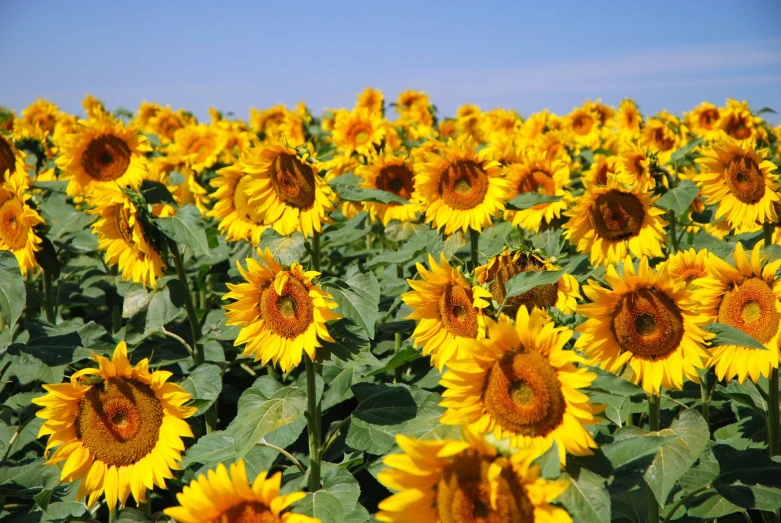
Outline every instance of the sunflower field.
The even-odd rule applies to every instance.
[[[779,419],[779,337],[781,333],[781,130],[764,119],[772,109],[752,110],[746,102],[704,103],[684,114],[643,115],[631,99],[613,107],[591,100],[562,117],[545,110],[522,118],[515,111],[463,105],[454,117],[442,118],[424,92],[407,91],[388,104],[379,90],[366,88],[353,108],[329,109],[316,116],[304,105],[250,111],[248,122],[211,108],[208,123],[185,111],[145,102],[133,113],[86,96],[82,118],[40,99],[19,113],[0,109],[0,516],[3,522],[358,523],[779,522],[781,503],[781,423]]]

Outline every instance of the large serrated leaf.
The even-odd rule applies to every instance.
[[[24,283],[18,263],[14,254],[9,251],[0,251],[0,312],[4,317],[8,325],[14,325],[21,315],[23,309],[26,302],[26,291]]]
[[[507,204],[507,210],[524,210],[539,204],[555,202],[562,200],[562,196],[554,196],[536,193],[537,192],[532,192],[528,193],[522,193],[510,200]]]
[[[222,377],[220,369],[217,365],[206,363],[199,366],[193,370],[181,384],[184,389],[192,395],[194,400],[199,400],[199,405],[198,410],[195,415],[198,416],[205,412],[217,399],[222,389]]]
[[[634,426],[629,426],[618,430],[615,434],[615,441],[611,443],[603,445],[600,448],[611,463],[615,470],[634,461],[657,452],[661,446],[675,441],[678,437],[677,435],[660,435],[656,433],[646,433]],[[628,433],[622,438],[622,433]]]
[[[716,337],[710,340],[711,346],[729,345],[733,345],[761,350],[768,350],[768,348],[754,338],[740,330],[727,324],[717,323],[713,323],[702,328],[716,335]]]
[[[394,425],[413,419],[417,412],[417,406],[409,390],[399,386],[379,385],[364,383],[353,385],[352,390],[355,396],[359,401],[358,405],[351,415],[366,422],[378,425]]]
[[[195,254],[209,255],[209,247],[204,224],[200,212],[196,206],[189,204],[180,208],[174,216],[160,219],[155,222],[166,236],[177,243],[185,245],[192,250]]]
[[[555,284],[564,274],[564,270],[547,270],[545,271],[536,271],[522,272],[514,276],[507,281],[505,286],[506,292],[506,299],[522,294],[542,285]]]
[[[374,274],[370,272],[362,272],[353,265],[347,272],[343,281],[334,278],[324,279],[323,284],[339,306],[337,312],[350,319],[363,328],[370,339],[374,339],[375,325],[379,311],[379,300],[381,288]]]
[[[611,508],[610,497],[605,485],[605,479],[585,468],[581,468],[577,478],[571,477],[570,485],[558,499],[565,507],[572,516],[575,523],[609,523],[611,519]]]
[[[656,205],[662,208],[673,211],[678,216],[684,216],[688,211],[689,207],[699,193],[699,186],[688,180],[683,180],[676,188],[669,191],[659,198]]]

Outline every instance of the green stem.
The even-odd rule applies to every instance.
[[[175,265],[177,276],[186,289],[185,298],[185,305],[188,319],[190,326],[192,339],[193,357],[195,366],[202,364],[205,360],[201,345],[198,343],[201,337],[201,330],[193,302],[181,255],[176,242],[169,240],[168,244]]]
[[[313,236],[312,243],[312,260],[313,270],[320,272],[320,233],[315,231]]]
[[[302,475],[306,475],[306,470],[300,462],[291,454],[284,449],[278,446],[269,443],[264,440],[255,445],[269,448],[276,451],[286,457],[298,468]]]
[[[672,519],[677,511],[683,504],[691,499],[696,496],[704,492],[712,489],[711,485],[706,485],[693,491],[676,502],[667,516],[664,520],[664,523],[669,523]]]
[[[670,248],[671,246],[670,253],[673,254],[677,253],[678,249],[678,245],[679,239],[677,233],[677,219],[675,214],[673,210],[669,211],[670,219]]]
[[[318,403],[316,385],[316,374],[315,363],[310,360],[308,356],[304,356],[306,371],[307,399],[308,401],[307,416],[310,460],[309,468],[308,490],[313,493],[321,488],[321,464],[320,441],[320,409]]]
[[[709,409],[710,397],[708,383],[708,375],[706,371],[704,378],[700,384],[701,392],[702,411],[702,415],[706,423],[709,424]]]
[[[398,354],[401,348],[401,344],[402,340],[401,333],[396,332],[394,338],[395,345],[394,348],[394,354]],[[394,383],[399,383],[402,379],[402,370],[401,366],[397,366],[394,370]],[[398,278],[403,279],[404,273],[402,264],[397,264],[397,274]]]
[[[648,394],[649,431],[658,431],[660,427],[660,397],[656,394]],[[648,523],[659,523],[659,505],[652,490],[648,486]]]
[[[768,388],[768,414],[767,418],[768,426],[768,452],[771,457],[779,454],[779,432],[780,428],[779,413],[779,368],[774,368],[771,372]]]
[[[478,265],[478,251],[479,231],[470,228],[470,241],[471,257],[471,261],[472,265],[471,270],[475,271]]]
[[[112,311],[112,334],[116,334],[121,328],[122,309],[119,303],[119,296],[115,289],[112,297],[113,303],[111,307]],[[115,276],[115,286],[116,284],[116,277],[118,274],[118,266],[113,266],[110,270],[111,274]]]
[[[52,277],[49,271],[44,271],[44,279],[45,301],[45,310],[48,323],[55,323],[55,318],[54,305],[53,292]]]
[[[776,224],[768,223],[763,224],[764,242],[764,246],[765,248],[769,247],[772,243],[772,236],[775,225]]]

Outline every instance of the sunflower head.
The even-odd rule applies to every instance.
[[[173,478],[172,470],[178,470],[184,445],[181,437],[195,437],[184,419],[193,415],[197,408],[183,406],[192,396],[177,385],[167,382],[172,373],[165,371],[149,372],[149,362],[146,358],[133,366],[129,363],[125,341],[118,344],[111,359],[100,356],[93,356],[100,368],[87,368],[74,373],[69,383],[44,385],[48,393],[32,402],[44,408],[35,414],[45,420],[38,436],[49,435],[46,451],[56,447],[46,464],[62,464],[61,481],[70,482],[82,479],[77,494],[78,499],[88,496],[87,504],[91,506],[104,494],[110,510],[114,511],[117,505],[123,506],[131,493],[138,504],[145,501],[147,489],[155,487],[166,488],[165,479]]]
[[[58,118],[59,108],[54,104],[43,99],[39,99],[22,111],[21,123],[27,126],[40,129],[46,135],[52,134]]]
[[[616,125],[619,131],[631,135],[638,135],[643,122],[643,118],[636,103],[630,99],[625,99],[620,103],[616,118]]]
[[[371,113],[384,114],[384,98],[383,93],[379,90],[368,87],[357,96],[356,108],[361,109],[365,109]]]
[[[376,151],[376,149],[381,143],[387,131],[385,119],[379,114],[370,112],[363,108],[357,108],[351,111],[344,111],[337,113],[332,134],[334,146],[341,152],[348,154],[356,153],[366,155]]]
[[[720,111],[719,128],[732,138],[739,141],[754,138],[762,138],[767,137],[762,134],[763,130],[758,124],[761,123],[761,118],[752,114],[747,102],[734,100],[731,99],[727,101],[727,106]]]
[[[263,224],[263,218],[257,213],[257,208],[249,203],[250,195],[247,190],[247,186],[251,179],[250,175],[246,175],[237,164],[218,170],[216,178],[212,179],[210,183],[216,190],[213,195],[216,203],[207,215],[221,220],[218,225],[219,230],[225,234],[228,241],[251,241],[255,246],[259,245],[261,234],[269,227]]]
[[[178,130],[186,125],[186,121],[179,112],[173,111],[168,104],[164,107],[158,107],[152,116],[149,117],[147,126],[144,131],[157,135],[163,144],[167,144],[174,140],[174,136],[177,130]]]
[[[13,173],[18,172],[25,173],[24,153],[18,150],[9,137],[0,134],[0,183],[9,178]]]
[[[175,132],[172,145],[167,150],[169,162],[175,165],[183,165],[192,168],[197,174],[213,166],[218,160],[226,145],[226,135],[214,127],[201,124],[182,127]]]
[[[28,203],[31,196],[27,191],[29,179],[26,172],[17,170],[0,183],[0,250],[7,250],[13,252],[19,265],[22,275],[26,275],[28,271],[36,269],[38,265],[35,259],[35,252],[39,250],[42,242],[41,238],[35,233],[35,228],[44,223],[43,218]]]
[[[357,166],[356,173],[363,178],[361,185],[366,188],[383,190],[410,201],[410,204],[393,203],[387,204],[372,202],[365,202],[364,206],[370,214],[371,219],[379,221],[386,225],[394,219],[404,222],[415,220],[420,207],[417,203],[417,195],[415,191],[415,176],[412,163],[402,157],[393,154],[392,150],[386,149],[377,154],[369,156],[367,164]]]
[[[710,140],[717,136],[720,125],[721,114],[717,106],[707,102],[704,102],[685,115],[685,120],[687,125],[694,134]]]
[[[698,251],[692,249],[685,251],[681,251],[671,255],[658,268],[666,267],[667,273],[671,280],[677,282],[684,281],[688,287],[693,287],[697,279],[709,276],[706,261],[708,252],[705,248]]]

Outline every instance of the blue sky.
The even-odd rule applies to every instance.
[[[407,88],[426,90],[444,115],[452,115],[461,103],[476,103],[484,109],[503,106],[525,114],[545,108],[564,114],[590,97],[616,104],[626,97],[634,98],[646,114],[665,109],[680,113],[705,100],[722,105],[728,96],[748,100],[754,108],[770,106],[781,112],[781,2],[774,0],[528,2],[406,1],[261,1],[211,2],[178,0],[115,2],[84,0],[0,0],[0,33],[2,37],[0,103],[18,110],[42,96],[73,112],[81,112],[80,101],[87,91],[106,101],[111,109],[121,105],[133,109],[144,99],[191,110],[204,118],[210,105],[246,118],[250,106],[262,107],[305,100],[316,113],[327,107],[353,106],[356,94],[368,85],[382,89],[388,98]],[[781,116],[771,114],[770,121],[781,122]]]

